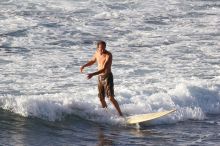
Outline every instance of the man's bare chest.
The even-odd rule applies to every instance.
[[[99,65],[101,65],[105,63],[107,56],[108,55],[101,55],[97,56],[97,61]]]

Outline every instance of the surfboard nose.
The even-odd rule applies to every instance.
[[[171,109],[173,110],[159,112],[144,114],[139,115],[135,115],[127,117],[126,118],[126,123],[131,124],[132,124],[148,121],[153,120],[164,116],[171,113],[176,111],[176,109]]]

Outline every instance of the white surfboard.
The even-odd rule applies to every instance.
[[[126,123],[131,124],[132,124],[148,121],[153,120],[161,117],[176,111],[174,108],[173,110],[158,112],[145,114],[137,115],[130,116],[125,118],[126,119]]]

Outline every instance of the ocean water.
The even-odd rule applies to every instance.
[[[220,59],[220,0],[168,0],[164,1],[156,0],[111,0],[107,1],[97,0],[0,0],[0,7],[0,135],[0,145],[30,145],[34,146],[43,145],[61,145],[65,146],[72,145],[104,145],[109,146],[118,145],[122,146],[145,145],[178,145],[182,146],[189,145],[220,145]],[[108,112],[101,108],[97,94],[97,78],[95,77],[90,80],[86,80],[86,74],[96,70],[96,65],[86,69],[84,74],[80,74],[79,69],[86,61],[90,59],[95,51],[96,41],[101,39],[107,41],[107,49],[113,53],[113,61],[112,70],[114,75],[115,91],[116,98],[124,115],[133,115],[173,109],[178,111],[167,116],[150,122],[137,125],[126,125],[125,121],[119,116],[107,98]]]

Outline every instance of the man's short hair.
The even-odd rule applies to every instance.
[[[101,40],[97,42],[97,48],[99,45],[103,45],[106,49],[106,42]]]

